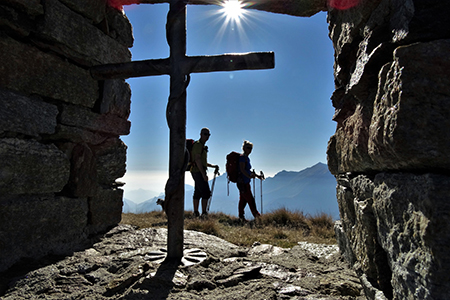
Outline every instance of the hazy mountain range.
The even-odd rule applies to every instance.
[[[292,171],[282,171],[278,173],[273,177],[268,178],[262,182],[262,210],[261,207],[261,181],[257,179],[254,184],[251,182],[252,190],[255,185],[255,197],[258,210],[263,212],[267,212],[284,207],[290,210],[299,210],[306,214],[315,215],[322,212],[332,215],[334,219],[339,219],[339,214],[336,196],[336,181],[333,175],[329,171],[326,164],[319,163],[311,167],[298,172]],[[216,178],[210,207],[210,211],[220,211],[232,215],[237,216],[237,211],[239,195],[236,185],[232,182],[227,189],[226,173]],[[156,203],[157,198],[164,198],[164,193],[138,204],[124,198],[123,212],[128,213],[141,213],[162,209]],[[193,187],[186,184],[185,191],[185,210],[193,210],[192,198],[193,192]],[[136,194],[148,195],[155,194],[154,192],[142,190],[137,190]],[[246,210],[246,217],[251,219],[252,217],[247,205]],[[191,176],[187,172],[185,176]],[[210,180],[211,187],[213,180]],[[212,177],[212,173],[208,176]]]

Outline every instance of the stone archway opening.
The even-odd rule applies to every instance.
[[[166,31],[167,40],[170,47],[170,60],[156,60],[145,62],[136,62],[132,64],[94,67],[93,74],[99,78],[108,78],[109,74],[126,74],[130,76],[120,75],[127,77],[170,74],[170,91],[169,102],[166,115],[170,131],[170,139],[169,178],[165,187],[166,195],[166,212],[169,218],[168,258],[175,258],[177,254],[171,254],[171,250],[182,242],[182,221],[184,208],[184,174],[180,177],[183,179],[179,181],[180,165],[183,173],[184,173],[183,158],[186,120],[186,106],[174,109],[179,105],[186,102],[186,93],[182,92],[190,82],[189,73],[194,72],[198,66],[206,65],[201,68],[201,72],[253,69],[264,69],[273,67],[265,57],[264,53],[245,54],[245,59],[240,62],[242,55],[230,55],[226,59],[227,63],[220,66],[213,62],[214,57],[201,58],[205,63],[196,62],[189,68],[189,62],[195,58],[186,57],[186,9],[178,11],[180,7],[178,1],[171,1],[167,20]],[[175,232],[175,228],[181,229],[178,234],[180,242],[177,242],[171,232]],[[182,77],[181,81],[175,79],[177,74],[187,74],[188,78]],[[179,34],[175,30],[179,23],[182,23]],[[181,53],[185,58],[177,59],[177,53]],[[173,115],[172,112],[183,113],[179,116]],[[233,66],[230,70],[226,65],[231,63]],[[182,248],[172,253],[182,253]],[[178,220],[176,227],[171,220]],[[176,100],[182,95],[184,100]],[[289,108],[286,108],[285,113],[289,113]],[[210,59],[211,63],[204,64]],[[235,122],[239,123],[239,117]],[[180,151],[176,151],[179,145]],[[235,68],[235,64],[240,67]],[[148,71],[143,70],[148,67]],[[275,127],[275,122],[271,127]]]

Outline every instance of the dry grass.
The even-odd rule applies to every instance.
[[[265,243],[287,248],[292,247],[301,241],[306,241],[318,243],[332,244],[336,243],[335,235],[333,229],[334,223],[331,216],[323,213],[315,216],[305,215],[299,211],[291,211],[284,208],[265,214],[258,219],[247,223],[242,223],[238,218],[221,213],[211,213],[207,219],[194,218],[192,211],[185,212],[185,229],[198,231],[217,236],[234,244],[244,246],[250,246],[255,242]],[[155,211],[150,213],[140,214],[122,214],[122,224],[131,224],[139,228],[156,227],[167,228],[167,219],[164,213],[160,211]]]

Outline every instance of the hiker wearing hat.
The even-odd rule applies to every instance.
[[[191,167],[190,171],[195,183],[195,187],[193,196],[194,216],[199,217],[199,207],[200,199],[202,199],[202,216],[207,216],[207,205],[208,201],[211,196],[211,191],[208,184],[207,167],[215,168],[217,172],[220,166],[209,164],[207,161],[207,156],[208,148],[204,145],[208,140],[210,136],[210,130],[207,128],[202,128],[200,132],[200,139],[194,143],[192,147],[191,158],[194,163]]]

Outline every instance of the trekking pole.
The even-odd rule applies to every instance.
[[[253,179],[253,195],[256,196],[255,181],[255,176]],[[253,170],[253,174],[256,174],[254,168]]]
[[[261,202],[261,214],[263,214],[263,197],[262,186],[262,182],[265,178],[264,174],[261,169],[260,174],[261,178],[260,179],[260,186]]]
[[[211,189],[211,195],[209,199],[208,200],[207,207],[206,211],[207,211],[208,214],[209,212],[210,206],[212,199],[215,183],[216,177],[216,175],[220,176],[219,171],[218,173],[218,168],[216,168],[214,174],[214,176]]]

